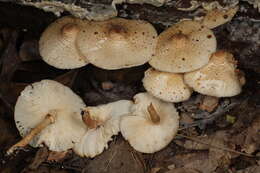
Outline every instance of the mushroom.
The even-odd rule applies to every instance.
[[[193,71],[200,68],[208,63],[211,54],[216,51],[216,47],[217,43],[214,34],[211,30],[204,26],[198,21],[185,20],[178,23],[172,26],[163,32],[158,36],[158,41],[155,53],[155,55],[149,62],[151,66],[158,70],[167,72],[180,73]]]
[[[15,106],[14,119],[21,136],[24,137],[21,141],[11,147],[7,152],[9,154],[13,153],[17,149],[25,146],[29,144],[34,147],[39,147],[45,144],[51,151],[65,151],[73,147],[75,143],[80,141],[80,139],[84,134],[86,128],[81,119],[80,110],[85,107],[85,105],[79,96],[73,93],[71,89],[53,80],[42,80],[42,81],[31,84],[24,89],[19,97]]]
[[[83,157],[94,157],[99,154],[103,152],[108,146],[108,142],[111,140],[113,135],[117,135],[120,130],[119,127],[119,123],[121,116],[125,115],[130,113],[130,109],[132,105],[132,101],[124,100],[114,102],[103,105],[101,105],[94,107],[90,106],[85,108],[82,113],[82,118],[84,122],[90,130],[87,130],[79,143],[77,143],[73,149],[77,154]]]
[[[164,101],[169,102],[179,102],[187,100],[191,96],[192,90],[184,83],[183,74],[177,74],[166,72],[164,72],[158,71],[152,68],[149,68],[145,73],[145,75],[143,79],[143,85],[146,90],[151,94],[156,97]]]
[[[121,117],[120,128],[121,132],[124,138],[129,141],[130,145],[136,150],[140,152],[147,153],[153,153],[162,149],[169,144],[176,134],[179,126],[179,118],[178,113],[172,103],[164,102],[159,100],[152,96],[147,93],[140,93],[134,96],[134,104],[132,107],[132,113],[129,115]]]
[[[210,61],[207,65],[200,69],[195,71],[184,74],[184,79],[186,83],[196,91],[202,94],[211,96],[220,97],[229,97],[237,95],[241,92],[241,87],[244,82],[244,77],[239,75],[238,70],[236,70],[236,62],[232,54],[225,51],[218,51],[212,55]]]
[[[211,29],[215,28],[221,25],[230,21],[234,16],[238,10],[240,8],[237,6],[233,7],[231,7],[231,8],[227,10],[223,9],[216,9],[218,8],[208,11],[206,15],[202,20],[202,24],[207,27]]]
[[[88,58],[89,62],[100,68],[111,70],[131,67],[141,65],[149,61],[154,53],[157,41],[157,33],[153,26],[149,23],[144,21],[138,20],[129,20],[121,18],[116,18],[100,22],[94,21],[87,24],[82,31],[80,31],[77,41],[77,45],[84,56]]]
[[[76,47],[76,39],[82,25],[80,20],[69,16],[67,16],[57,20],[45,29],[41,36],[39,43],[39,48],[40,54],[45,62],[54,67],[61,69],[72,69],[84,66],[88,64],[88,60],[80,53]]]

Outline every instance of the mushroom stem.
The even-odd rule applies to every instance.
[[[21,140],[10,148],[8,149],[7,154],[8,155],[12,154],[16,149],[24,147],[37,135],[44,129],[49,125],[55,122],[55,116],[50,114],[47,114],[44,120],[42,121],[34,128]]]
[[[82,115],[82,119],[84,123],[85,123],[88,128],[93,129],[97,128],[100,123],[96,120],[91,119],[90,115],[88,111],[84,111],[84,113]]]
[[[154,107],[152,103],[147,107],[147,109],[148,111],[152,122],[155,124],[159,123],[160,121],[160,117]]]

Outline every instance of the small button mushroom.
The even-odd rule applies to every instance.
[[[79,142],[84,133],[86,128],[81,119],[80,110],[85,107],[85,105],[79,96],[73,93],[71,89],[55,81],[49,80],[42,80],[26,87],[18,98],[15,108],[14,119],[21,136],[24,137],[21,141],[11,147],[6,153],[11,154],[17,149],[25,146],[29,144],[34,147],[38,147],[44,144],[52,151],[65,151],[73,147],[75,142]]]
[[[171,102],[179,102],[187,100],[191,95],[192,91],[184,82],[183,78],[183,74],[177,74],[165,72],[158,71],[152,68],[149,68],[145,73],[145,75],[143,79],[143,83],[144,87],[149,93],[158,98],[164,101]]]
[[[139,20],[129,20],[121,18],[115,18],[105,21],[99,22],[93,21],[88,24],[84,28],[79,34],[77,41],[77,45],[79,49],[88,59],[92,64],[100,68],[111,70],[131,67],[141,65],[145,63],[150,60],[155,51],[157,40],[157,33],[153,26],[147,22]]]
[[[204,18],[202,20],[202,24],[207,27],[211,29],[215,28],[232,20],[232,19],[238,10],[240,8],[237,6],[233,7],[232,7],[226,10],[224,9],[215,9],[208,11]]]
[[[84,66],[88,63],[87,59],[77,50],[76,45],[76,39],[77,35],[80,30],[81,24],[82,22],[78,19],[68,16],[66,16],[57,20],[45,29],[41,36],[39,43],[39,48],[40,54],[45,62],[54,67],[61,69],[71,69],[78,68]]]
[[[94,107],[89,106],[85,108],[82,113],[82,118],[89,130],[85,132],[85,134],[79,143],[77,143],[73,149],[77,154],[83,157],[94,157],[100,154],[108,147],[108,143],[112,138],[113,135],[117,135],[120,130],[119,127],[119,123],[121,116],[125,115],[130,113],[130,109],[132,105],[132,101],[124,100],[117,101],[107,104]]]
[[[207,65],[198,70],[184,74],[184,78],[185,82],[196,91],[202,94],[211,96],[220,97],[229,97],[237,95],[241,92],[241,86],[244,84],[239,82],[241,81],[236,69],[236,62],[232,54],[225,51],[218,51],[212,55],[210,61]]]
[[[151,66],[158,70],[167,72],[178,73],[188,72],[193,71],[200,68],[208,63],[211,54],[216,51],[216,47],[217,43],[213,32],[209,29],[196,21],[186,20],[178,23],[172,26],[163,32],[158,36],[158,43],[156,49],[155,55],[149,62]]]
[[[172,103],[164,102],[159,100],[152,96],[147,93],[140,93],[134,96],[134,104],[132,107],[132,113],[129,115],[121,118],[120,127],[121,132],[124,138],[129,141],[130,145],[136,150],[140,152],[147,153],[153,153],[162,149],[169,144],[176,134],[179,126],[179,118],[178,113]]]

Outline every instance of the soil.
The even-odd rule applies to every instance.
[[[189,101],[176,104],[181,117],[181,134],[193,138],[189,139],[179,135],[164,149],[153,154],[143,154],[136,151],[123,139],[121,135],[115,136],[109,144],[109,148],[93,159],[82,158],[70,151],[63,153],[54,153],[45,148],[33,148],[29,146],[10,157],[5,155],[6,150],[21,138],[15,126],[13,115],[15,102],[21,91],[29,84],[46,78],[58,81],[68,86],[81,96],[87,105],[93,106],[123,99],[131,99],[137,93],[145,91],[141,82],[145,70],[149,67],[148,63],[142,66],[127,69],[110,71],[100,69],[91,65],[72,70],[60,70],[50,66],[42,61],[38,51],[38,41],[41,34],[46,27],[58,17],[33,7],[22,6],[11,3],[0,3],[0,120],[0,172],[7,173],[96,173],[162,173],[166,172],[171,173],[256,173],[260,168],[260,13],[251,5],[245,2],[240,2],[240,10],[232,21],[213,30],[218,40],[218,49],[224,49],[233,53],[238,63],[238,68],[244,72],[246,79],[246,83],[241,94],[235,97],[220,99],[211,112],[199,109],[205,97],[195,92]],[[148,5],[135,5],[124,4],[116,6],[121,17],[146,20],[152,23],[159,33],[172,24],[183,18],[190,18],[194,16],[194,11],[187,12],[181,11],[170,5],[159,7]],[[225,150],[228,148],[242,153],[237,153]],[[197,140],[204,141],[201,145]],[[68,15],[65,11],[62,15]],[[219,148],[214,147],[216,144]]]

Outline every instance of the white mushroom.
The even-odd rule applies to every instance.
[[[171,102],[179,102],[187,100],[191,95],[192,91],[184,82],[183,78],[183,74],[177,74],[166,72],[164,72],[158,71],[152,68],[149,68],[145,73],[145,75],[143,79],[143,83],[144,87],[149,93],[158,98],[164,101]]]
[[[84,28],[79,34],[77,41],[77,45],[79,49],[88,60],[93,64],[98,67],[105,69],[117,69],[131,67],[141,65],[145,63],[151,59],[154,53],[157,41],[157,33],[153,26],[147,22],[139,20],[129,20],[121,18],[116,18],[105,21],[99,22],[93,21],[87,24]]]
[[[211,96],[220,97],[229,97],[237,95],[241,92],[241,87],[244,82],[243,76],[239,76],[239,74],[236,68],[236,62],[232,54],[224,51],[220,51],[213,53],[209,63],[201,69],[191,72],[185,74],[184,77],[185,82],[196,91],[202,94]]]
[[[237,6],[233,7],[232,7],[226,10],[224,9],[216,9],[218,8],[208,11],[206,15],[202,20],[202,24],[211,29],[215,28],[219,26],[232,20],[232,19],[238,10],[240,8]]]
[[[94,107],[89,106],[85,108],[83,113],[82,118],[86,125],[90,128],[85,134],[79,143],[77,143],[73,149],[78,155],[88,157],[94,157],[99,154],[103,152],[108,146],[108,142],[111,140],[113,135],[117,135],[120,130],[119,127],[119,123],[121,116],[126,115],[124,114],[129,114],[132,105],[132,101],[122,100],[111,103]]]
[[[62,69],[71,69],[80,67],[85,66],[89,61],[77,50],[76,45],[76,41],[77,35],[80,30],[81,24],[82,22],[78,19],[71,17],[66,16],[57,20],[45,29],[41,36],[39,43],[39,48],[40,54],[45,62],[54,67]]]
[[[140,152],[147,153],[153,153],[162,149],[169,144],[176,134],[179,126],[179,117],[177,112],[173,104],[171,103],[161,101],[150,95],[146,93],[140,93],[134,96],[134,104],[132,107],[132,112],[130,115],[122,117],[120,125],[120,129],[122,134],[125,139],[129,141],[130,145],[136,150]]]
[[[216,39],[213,32],[209,29],[201,24],[200,22],[188,20],[184,20],[172,26],[163,32],[159,35],[155,55],[149,62],[151,66],[158,70],[167,72],[180,73],[193,71],[200,68],[208,63],[210,57],[212,53],[216,51]]]
[[[38,147],[44,144],[52,151],[65,151],[73,147],[75,143],[80,141],[80,139],[84,134],[86,127],[82,121],[80,113],[81,109],[85,107],[83,101],[67,87],[55,81],[49,80],[42,80],[26,87],[21,93],[16,103],[14,117],[16,125],[23,139],[9,149],[7,153],[11,154],[16,148],[23,147],[29,143],[32,147]]]

